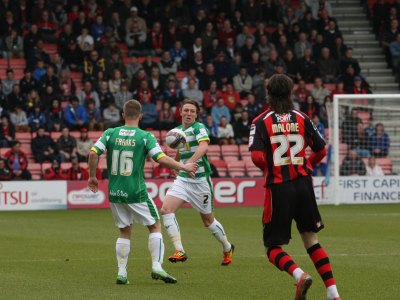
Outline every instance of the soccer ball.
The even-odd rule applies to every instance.
[[[169,148],[174,149],[180,149],[184,147],[186,143],[186,136],[184,132],[182,130],[178,129],[173,129],[169,131],[166,136],[166,143]]]

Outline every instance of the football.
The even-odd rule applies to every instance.
[[[184,147],[186,143],[186,136],[184,132],[182,130],[178,129],[173,129],[169,131],[166,136],[166,143],[169,148],[174,149],[179,149]]]

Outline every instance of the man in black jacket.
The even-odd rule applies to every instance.
[[[48,161],[52,161],[57,158],[56,151],[56,147],[55,143],[52,138],[48,135],[45,134],[45,129],[42,127],[40,127],[37,132],[37,136],[33,139],[32,140],[31,144],[32,152],[34,155],[37,163],[41,163],[47,160]]]

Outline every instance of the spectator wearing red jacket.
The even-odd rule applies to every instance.
[[[227,84],[226,86],[226,90],[223,95],[224,100],[224,104],[232,111],[235,109],[237,104],[240,103],[240,97],[239,93],[234,90],[232,84]]]
[[[222,92],[218,90],[217,83],[216,81],[212,81],[210,85],[209,90],[204,91],[204,97],[203,101],[204,105],[202,106],[208,111],[206,112],[210,112],[212,107],[215,105],[216,105],[217,101],[219,98],[223,98],[223,94]]]
[[[67,178],[69,173],[68,170],[64,170],[60,168],[60,164],[58,160],[53,160],[52,163],[51,167],[44,170],[43,175],[43,179],[48,180],[66,180]]]
[[[153,173],[153,178],[158,179],[165,179],[169,178],[174,177],[174,175],[172,171],[168,168],[161,165],[158,165],[158,166],[154,168]]]
[[[23,151],[20,150],[21,144],[19,141],[14,141],[12,144],[12,148],[8,151],[5,153],[4,157],[6,160],[6,164],[7,166],[10,170],[13,175],[13,178],[16,179],[30,180],[31,178],[31,174],[27,169],[28,165],[28,161],[26,155]]]
[[[89,178],[89,174],[87,169],[83,168],[79,165],[78,157],[74,155],[75,156],[71,156],[71,168],[67,170],[67,179],[72,180],[86,180]]]

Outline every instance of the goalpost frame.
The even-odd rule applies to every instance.
[[[339,121],[339,101],[343,99],[349,100],[354,99],[400,99],[400,94],[344,94],[340,95],[334,95],[333,100],[333,151],[333,160],[335,168],[334,169],[334,188],[335,200],[334,198],[335,205],[340,205],[340,200],[337,196],[338,192],[340,188],[339,181],[340,175],[340,171],[339,144],[340,146],[339,133],[340,126]]]

